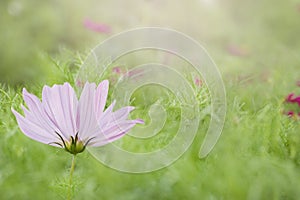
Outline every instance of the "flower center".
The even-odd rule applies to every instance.
[[[65,150],[72,154],[77,155],[75,154],[80,153],[84,151],[85,147],[84,143],[78,139],[77,133],[75,137],[75,139],[72,135],[69,142],[65,142]]]
[[[85,143],[78,139],[78,133],[76,133],[75,137],[71,136],[69,141],[65,141],[61,135],[59,133],[55,132],[61,140],[62,142],[62,144],[57,142],[53,142],[56,144],[60,146],[66,150],[68,152],[75,155],[84,151],[86,146],[87,145],[89,141],[84,144]]]

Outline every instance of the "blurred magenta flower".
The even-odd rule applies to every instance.
[[[294,93],[290,93],[286,98],[285,100],[287,103],[291,103],[292,99],[294,95]]]
[[[291,117],[295,115],[294,111],[288,111],[286,114]]]
[[[299,110],[300,106],[300,96],[295,96],[295,94],[294,93],[290,93],[285,99],[285,103],[290,104],[295,104],[299,105],[295,108],[294,106],[291,110],[290,108],[289,111],[283,113],[290,117],[298,117],[296,116],[300,117],[300,112],[296,111]]]
[[[25,88],[23,90],[23,97],[28,109],[21,105],[25,115],[25,118],[13,109],[12,110],[17,120],[19,126],[23,133],[30,138],[39,142],[63,148],[70,153],[75,155],[83,151],[88,146],[101,146],[114,141],[122,137],[133,127],[144,122],[140,119],[134,120],[128,120],[128,115],[135,108],[130,106],[124,107],[114,112],[115,101],[104,111],[108,93],[109,83],[106,79],[100,83],[97,88],[96,83],[87,83],[85,84],[79,100],[77,98],[74,89],[67,83],[60,85],[55,85],[52,87],[44,86],[42,93],[42,102],[34,95],[27,92]]]
[[[84,25],[86,28],[95,32],[108,34],[111,33],[111,28],[110,26],[106,24],[93,22],[93,21],[89,19],[85,19],[84,21]]]
[[[300,111],[297,115],[297,113],[293,111],[292,111],[285,112],[286,115],[290,117],[295,117],[296,119],[297,116],[300,117]]]
[[[293,93],[292,93],[288,95],[286,99],[286,102],[289,103],[297,103],[299,106],[300,108],[300,96],[293,97],[296,95]]]

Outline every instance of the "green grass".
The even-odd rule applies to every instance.
[[[158,171],[146,174],[129,174],[116,171],[104,166],[91,156],[87,151],[77,156],[77,163],[75,173],[75,199],[196,199],[200,198],[207,199],[296,199],[300,194],[299,188],[300,182],[300,148],[299,121],[287,117],[282,114],[284,97],[289,91],[287,86],[279,86],[271,90],[266,91],[270,83],[262,83],[260,79],[249,82],[227,82],[228,109],[227,118],[222,136],[211,154],[205,159],[200,160],[197,156],[206,128],[200,128],[197,137],[189,150],[177,161],[171,166]],[[13,89],[3,85],[0,92],[1,104],[1,126],[0,181],[1,199],[57,199],[65,197],[71,157],[68,153],[60,149],[41,144],[26,137],[21,133],[10,110],[12,106],[19,109],[22,101],[20,88]],[[168,142],[156,138],[154,146],[142,146],[142,151],[161,147]],[[270,78],[272,84],[281,81],[281,72],[279,68]],[[166,107],[167,113],[174,113],[175,118],[169,120],[173,123],[180,114],[170,104]],[[29,91],[40,96],[42,85],[35,85],[28,88]],[[171,129],[160,134],[172,134],[176,129],[167,123],[166,127]],[[141,145],[132,142],[131,149],[137,150]],[[207,124],[210,120],[205,119],[203,124]],[[68,64],[63,70],[69,69]]]

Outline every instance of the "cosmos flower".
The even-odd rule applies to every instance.
[[[130,106],[124,107],[114,112],[115,101],[105,110],[104,110],[108,93],[109,82],[106,80],[100,83],[97,88],[95,83],[86,83],[84,87],[79,100],[77,98],[74,89],[67,83],[60,85],[55,85],[52,87],[44,86],[42,93],[42,102],[33,94],[28,93],[26,89],[23,89],[23,97],[28,109],[22,105],[25,117],[20,114],[13,109],[12,110],[17,120],[19,126],[23,133],[30,138],[39,142],[63,148],[70,153],[75,155],[83,151],[88,146],[98,147],[114,141],[122,137],[133,127],[137,124],[143,123],[143,120],[128,120],[128,115],[135,108]]]

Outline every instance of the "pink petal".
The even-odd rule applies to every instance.
[[[42,143],[49,144],[55,142],[60,142],[57,137],[50,132],[47,131],[43,128],[37,125],[29,120],[25,118],[13,109],[12,110],[12,111],[16,118],[19,126],[22,131],[24,134],[32,139]]]
[[[78,101],[75,93],[73,89],[68,82],[63,85],[55,85],[51,88],[45,86],[42,93],[43,99],[43,105],[46,113],[49,118],[54,125],[59,129],[59,133],[65,138],[63,139],[68,139],[76,134],[78,130],[76,124],[77,109]]]
[[[100,127],[103,127],[104,126],[110,122],[110,117],[113,112],[113,109],[116,103],[115,99],[112,104],[108,107],[98,120],[98,123]]]
[[[123,121],[127,119],[129,114],[133,109],[134,111],[134,107],[130,106],[124,107],[114,112],[112,112],[112,110],[115,104],[115,100],[111,105],[105,112],[105,113],[98,123],[99,123],[99,126],[103,128],[107,127],[111,124],[115,124],[121,121]]]
[[[133,106],[126,106],[128,107],[124,107],[114,112],[112,112],[108,117],[107,115],[107,120],[106,124],[117,123],[119,122],[127,119],[131,111],[135,109]]]
[[[95,125],[93,129],[90,129],[88,135],[87,134],[83,135],[86,137],[82,137],[83,140],[87,140],[94,137],[100,132],[102,132],[99,130],[102,130],[105,126],[109,124],[110,119],[110,115],[111,115],[113,109],[116,102],[114,101],[105,111],[101,116],[99,120],[98,120],[96,125]]]
[[[122,137],[123,136],[132,128],[137,124],[139,123],[140,124],[145,123],[141,120],[127,120],[129,121],[124,121],[117,124],[115,124],[104,130],[100,130],[102,131],[98,133],[97,134],[96,138],[92,140],[92,142],[88,145],[91,146],[95,147],[97,146],[101,146],[114,141]]]
[[[109,125],[111,126],[103,130],[103,132],[106,138],[108,138],[108,139],[116,136],[123,132],[128,132],[134,125],[138,124],[142,124],[145,122],[142,120],[139,119],[135,120],[128,120],[112,124]]]
[[[96,115],[97,119],[99,119],[103,112],[105,107],[108,94],[109,85],[109,81],[108,80],[104,80],[98,85],[95,96],[95,107]]]
[[[95,96],[95,91],[96,85],[93,83],[86,83],[80,97],[78,109],[78,116],[77,120],[80,135],[81,139],[88,138],[89,138],[90,133],[94,130],[98,128],[95,111],[95,102],[94,104]]]
[[[44,110],[40,101],[36,96],[31,94],[26,91],[26,89],[23,89],[23,97],[26,104],[30,111],[26,109],[23,105],[21,106],[27,119],[28,119],[33,123],[47,130],[53,130],[53,135],[56,135],[54,131],[57,131],[57,128],[51,122],[46,115]]]

